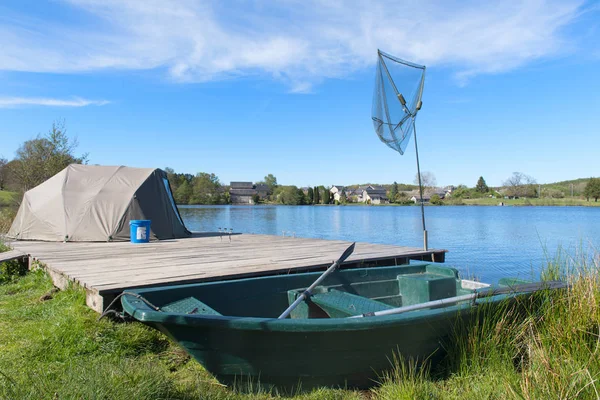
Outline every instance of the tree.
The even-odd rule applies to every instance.
[[[268,188],[269,194],[273,194],[274,190],[278,185],[277,180],[277,178],[271,174],[268,174],[268,175],[264,177],[264,181]]]
[[[444,203],[438,194],[433,194],[430,199],[430,203],[434,205],[441,205]]]
[[[584,191],[584,195],[586,198],[588,202],[590,198],[594,198],[594,201],[597,202],[600,197],[600,178],[590,178],[590,179],[586,185]]]
[[[434,174],[428,171],[425,171],[421,173],[421,183],[423,187],[435,187],[437,183],[436,179]],[[418,185],[419,183],[418,172],[415,176],[414,183]]]
[[[514,172],[512,176],[507,179],[504,183],[504,185],[506,188],[506,194],[510,197],[536,197],[536,180],[532,177],[527,175],[520,172]]]
[[[390,190],[389,197],[390,202],[394,203],[395,202],[397,201],[399,191],[398,189],[398,185],[396,181],[394,181]]]
[[[164,168],[165,174],[166,172],[168,176],[170,175],[174,175],[175,173],[174,169],[170,167],[166,167]]]
[[[8,173],[8,169],[7,167],[8,161],[6,158],[0,157],[0,190],[4,190],[7,178]]]
[[[396,201],[401,204],[408,204],[413,202],[408,198],[408,197],[407,193],[403,191],[400,191],[398,194],[397,199]]]
[[[179,182],[177,178],[177,175],[173,169],[169,167],[167,167],[163,169],[167,175],[167,178],[171,187],[171,190],[175,193],[179,185]]]
[[[313,189],[313,204],[319,204],[320,202],[320,196],[319,189],[316,185]]]
[[[487,193],[489,190],[489,188],[486,183],[483,177],[481,175],[478,180],[475,188],[477,192],[483,193]]]
[[[193,181],[193,193],[190,199],[190,204],[219,204],[222,202],[221,193],[221,186],[218,177],[213,173],[206,173],[202,172],[197,174]]]
[[[564,198],[565,196],[564,192],[558,189],[549,187],[551,188],[543,188],[542,191],[541,195],[544,197],[549,198]]]
[[[307,203],[310,204],[314,204],[314,191],[312,187],[308,187],[307,194]]]
[[[331,194],[329,190],[323,186],[319,186],[319,196],[321,204],[330,204],[331,200]]]
[[[191,198],[193,194],[193,189],[191,185],[185,180],[184,180],[182,184],[173,192],[174,201],[178,204],[189,204]]]
[[[459,184],[452,192],[452,197],[455,198],[471,198],[471,191],[466,185],[462,184]]]
[[[281,204],[290,205],[300,205],[304,203],[304,195],[301,189],[297,188],[298,187],[291,185],[293,186],[282,186],[278,192],[278,200]]]
[[[13,173],[22,186],[23,190],[27,190],[40,184],[71,164],[75,163],[80,164],[87,164],[87,153],[75,157],[74,152],[78,145],[77,139],[70,139],[67,135],[67,131],[64,122],[54,122],[50,131],[44,136],[39,135],[34,139],[24,142],[17,151],[15,160],[11,169]]]
[[[22,191],[23,187],[20,181],[17,177],[14,172],[19,164],[14,158],[13,160],[9,161],[4,168],[3,172],[4,178],[4,190],[12,191],[17,192]]]

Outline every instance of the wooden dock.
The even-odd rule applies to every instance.
[[[86,300],[89,307],[101,313],[120,292],[131,288],[190,283],[256,276],[319,270],[324,269],[340,256],[350,243],[345,241],[299,238],[250,234],[221,235],[217,233],[194,234],[191,238],[159,241],[143,244],[132,244],[128,242],[95,243],[19,241],[10,243],[16,253],[29,255],[31,261],[42,262],[57,287],[65,288],[71,281],[84,287],[87,293]],[[425,250],[408,247],[362,243],[357,243],[354,253],[344,263],[345,267],[407,264],[411,259],[444,262],[445,250]]]
[[[0,253],[0,263],[12,261],[14,260],[19,261],[26,261],[27,258],[28,260],[28,254],[18,250],[11,250],[9,251]]]

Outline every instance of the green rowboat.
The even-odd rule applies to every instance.
[[[404,359],[437,361],[444,353],[445,343],[459,324],[473,323],[478,304],[498,305],[527,295],[541,288],[557,288],[565,286],[558,282],[540,284],[518,285],[516,281],[505,280],[496,286],[460,279],[457,270],[437,264],[420,263],[401,266],[337,270],[325,278],[312,292],[311,296],[292,311],[287,319],[276,318],[320,276],[321,272],[284,275],[132,290],[125,293],[121,299],[124,311],[134,318],[163,332],[187,351],[221,382],[227,384],[248,382],[288,389],[300,387],[306,389],[321,386],[364,388],[374,385],[385,371],[392,368],[391,360],[398,354]]]

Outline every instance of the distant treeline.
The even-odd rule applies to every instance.
[[[195,175],[184,173],[177,173],[171,168],[165,168],[175,200],[177,204],[230,204],[229,186],[221,184],[218,177],[213,173],[200,172]],[[290,205],[332,204],[333,200],[329,188],[322,186],[310,187],[305,190],[293,185],[279,185],[275,176],[268,174],[263,180],[255,183],[266,185],[268,189],[267,196],[263,198],[255,197],[253,202],[258,203],[263,202]]]
[[[536,198],[559,199],[570,197],[584,198],[588,200],[600,198],[600,179],[592,178],[546,184],[537,184],[534,178],[516,171],[501,187],[489,187],[481,176],[473,187],[462,185],[439,188],[425,185],[425,194],[432,194],[431,199],[432,204],[459,204],[462,199],[495,198]],[[200,172],[195,175],[175,172],[171,167],[166,169],[175,199],[178,204],[230,204],[229,186],[221,184],[218,177],[213,173]],[[262,199],[256,195],[254,203],[270,203],[292,205],[338,204],[353,201],[343,196],[334,201],[330,187],[320,186],[302,188],[292,185],[279,185],[275,176],[268,174],[263,180],[255,183],[268,186],[268,195]],[[413,204],[408,194],[417,192],[418,185],[395,182],[391,184],[377,184],[385,189],[390,203],[405,204]],[[345,187],[346,191],[370,184],[366,183],[361,185],[350,185]],[[427,183],[436,181],[430,172]],[[442,200],[436,193],[437,191],[447,195]]]

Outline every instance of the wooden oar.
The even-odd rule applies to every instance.
[[[337,269],[353,252],[355,247],[355,243],[352,243],[344,252],[338,260],[336,261],[311,285],[277,318],[279,319],[283,319],[287,317],[300,303],[312,295],[311,291],[317,286],[329,275]]]
[[[560,289],[568,287],[567,283],[559,281],[547,281],[544,282],[525,284],[506,287],[485,289],[474,293],[417,304],[385,310],[373,312],[352,316],[346,318],[359,318],[377,316],[393,315],[428,308],[456,303],[464,301],[473,300],[480,298],[491,297],[496,295],[512,293],[517,294],[532,293],[540,290],[553,289]]]

